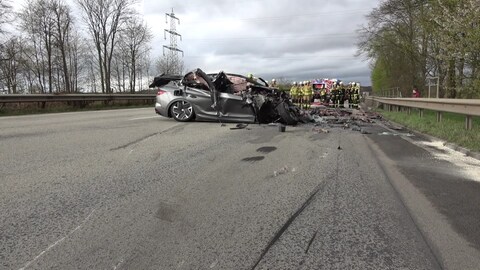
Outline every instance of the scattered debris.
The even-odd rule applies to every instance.
[[[287,165],[283,166],[280,170],[276,171],[274,171],[274,177],[284,174],[288,173],[290,171]],[[296,171],[294,167],[292,170],[293,171],[291,172]]]
[[[232,128],[229,129],[231,130],[244,129],[249,125],[247,124],[239,123],[241,124],[237,124],[236,127]]]
[[[326,123],[325,119],[321,117],[318,115],[313,115],[312,118],[315,123]]]
[[[360,130],[361,134],[371,134],[371,132],[364,130],[366,129],[362,129]]]
[[[322,128],[315,127],[311,129],[313,130],[312,131],[319,133],[329,133],[329,130]]]
[[[360,132],[363,130],[358,126],[356,125],[352,127],[352,131],[356,131]]]

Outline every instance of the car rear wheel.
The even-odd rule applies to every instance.
[[[190,121],[194,118],[195,114],[192,105],[188,102],[183,100],[181,101],[177,101],[171,105],[170,110],[172,118],[173,118],[177,121],[182,122],[186,122]]]

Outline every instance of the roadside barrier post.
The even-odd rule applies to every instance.
[[[437,122],[442,122],[443,114],[442,112],[436,112],[436,116]]]
[[[467,115],[465,119],[465,126],[466,130],[472,130],[473,123],[472,118],[472,116],[468,115]]]

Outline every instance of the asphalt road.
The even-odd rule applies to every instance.
[[[371,135],[333,127],[328,134],[312,132],[312,126],[287,127],[286,133],[279,133],[277,127],[251,124],[247,129],[232,129],[236,124],[200,123],[180,123],[154,115],[153,109],[138,109],[9,117],[0,117],[0,269],[480,269],[480,162],[460,156],[419,136],[410,137],[399,131],[386,130],[380,124],[365,127]]]

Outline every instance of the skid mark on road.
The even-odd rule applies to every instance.
[[[164,133],[169,131],[178,129],[181,124],[180,124],[173,126],[166,129],[162,131],[153,133],[140,138],[123,145],[110,149],[110,151],[114,151],[124,149],[128,147],[139,143],[157,135]]]
[[[328,181],[324,181],[319,183],[307,199],[296,211],[283,225],[275,234],[267,245],[262,252],[260,256],[251,269],[254,270],[263,259],[268,252],[271,248],[280,238],[293,222],[305,209],[312,202],[315,197],[320,191],[324,189]],[[337,167],[336,165],[337,176],[335,180],[338,180],[338,155],[337,158]],[[313,242],[313,237],[311,241]]]
[[[40,258],[50,250],[62,242],[67,238],[73,234],[83,226],[90,218],[95,211],[95,209],[93,209],[89,214],[76,228],[71,231],[65,236],[55,242],[49,246],[38,255],[32,260],[28,262],[25,266],[19,269],[19,270],[23,270],[27,268],[33,263]]]
[[[315,232],[311,238],[309,242],[305,251],[306,255],[307,254],[314,240],[315,239],[318,232],[319,231],[315,231]]]
[[[114,148],[110,149],[110,151],[113,151],[123,149],[148,139],[152,137],[161,133],[162,132],[158,132],[145,136],[133,141],[121,146]]]

